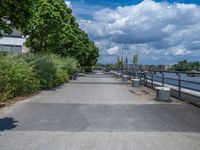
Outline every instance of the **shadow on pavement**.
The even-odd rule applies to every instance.
[[[12,118],[3,118],[1,119],[0,120],[0,131],[9,130],[10,130],[16,127],[17,125],[15,124],[19,121],[16,121]]]
[[[64,83],[63,85],[59,85],[59,86],[47,89],[44,90],[46,91],[56,91],[63,88],[64,87]]]

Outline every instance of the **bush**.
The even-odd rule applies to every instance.
[[[107,67],[103,69],[105,72],[110,72],[111,70],[111,68]]]
[[[34,54],[29,54],[24,57],[24,58],[28,64],[29,63],[34,68],[34,72],[37,74],[39,81],[40,79],[41,88],[44,89],[50,88],[67,82],[69,78],[68,74],[69,75],[75,71],[77,67],[77,61],[71,58],[62,58],[56,55],[52,54],[38,54],[32,55]]]
[[[68,57],[65,59],[65,66],[68,71],[68,73],[70,76],[75,74],[78,73],[78,61],[77,63],[76,59]]]
[[[72,58],[63,58],[53,54],[29,54],[18,56],[8,54],[0,53],[0,100],[4,100],[13,98],[17,96],[21,96],[35,92],[41,89],[45,89],[54,87],[67,82],[69,78],[69,75],[74,74],[77,70],[77,61]]]
[[[84,71],[87,73],[91,73],[93,71],[93,67],[87,66],[89,67],[84,67]]]
[[[39,86],[39,81],[36,76],[37,75],[33,72],[33,68],[25,62],[22,58],[18,58],[14,56],[10,55],[1,55],[0,62],[0,100],[4,100],[16,97],[17,96],[22,96],[38,91],[40,84]]]

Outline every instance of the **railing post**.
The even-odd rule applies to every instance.
[[[151,79],[151,85],[153,89],[154,87],[153,83],[154,77],[154,76],[152,72],[150,73],[152,73],[151,76],[152,74]]]
[[[148,85],[148,77],[146,72],[144,75],[145,81],[145,85]]]
[[[146,73],[142,72],[139,77],[140,79],[140,83],[142,86],[142,79],[143,77],[143,82],[145,82],[145,74]]]
[[[175,74],[178,76],[178,97],[181,98],[181,75],[178,73]]]
[[[164,88],[164,73],[163,72],[159,72],[162,74],[162,85]]]

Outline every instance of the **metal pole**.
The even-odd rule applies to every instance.
[[[13,53],[13,46],[11,46],[11,53]]]
[[[148,81],[147,73],[146,75],[145,73],[145,78],[146,82],[145,80],[145,85],[147,85]]]
[[[152,75],[151,80],[151,84],[152,88],[154,88],[153,83],[154,76],[152,72],[151,71]]]
[[[121,47],[122,55],[122,73],[121,73],[123,76],[123,71],[124,65],[123,67],[124,63],[123,56],[124,58],[123,53],[123,49]]]
[[[175,74],[178,76],[178,97],[181,98],[181,75],[178,73]]]
[[[164,88],[164,73],[163,72],[159,72],[162,74],[162,85]]]

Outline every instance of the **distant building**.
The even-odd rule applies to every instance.
[[[20,53],[24,53],[28,52],[28,48],[26,48],[23,44],[25,43],[26,39],[26,38],[21,35],[19,31],[15,30],[13,30],[13,33],[9,35],[5,35],[1,38],[0,39],[0,50],[7,51],[5,52]]]
[[[123,64],[123,69],[128,70],[132,70],[139,71],[137,70],[144,71],[165,71],[169,70],[170,66],[171,65],[150,65],[136,64]]]

